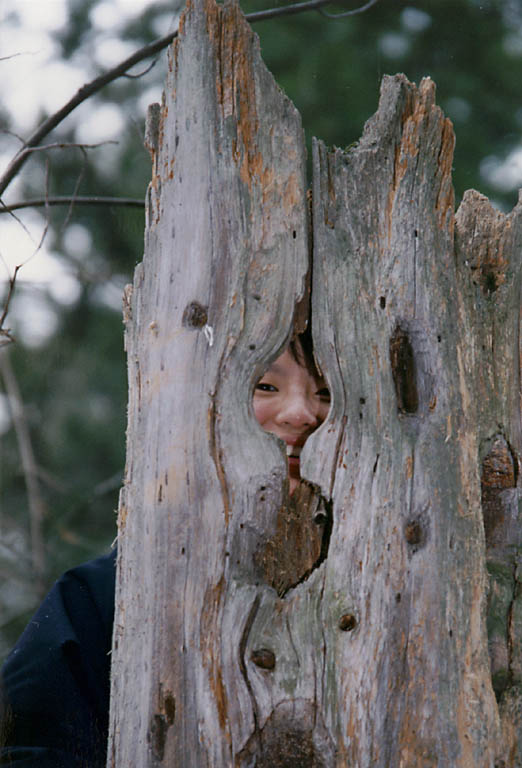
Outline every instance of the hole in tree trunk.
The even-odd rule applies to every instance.
[[[405,414],[415,414],[419,406],[419,400],[417,386],[417,376],[414,352],[408,333],[398,325],[390,340],[390,359],[399,412]]]
[[[261,730],[253,734],[246,746],[239,756],[241,768],[248,766],[258,768],[332,768],[335,764],[335,751],[330,737],[322,720],[320,713],[313,702],[299,699],[286,701],[279,704],[272,713]]]

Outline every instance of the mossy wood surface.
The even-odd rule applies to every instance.
[[[108,766],[281,767],[505,767],[522,765],[522,642],[520,482],[520,378],[521,204],[509,215],[500,214],[477,192],[468,192],[455,216],[451,177],[454,131],[434,102],[434,85],[427,79],[417,88],[400,75],[383,81],[380,105],[358,145],[345,152],[314,143],[312,220],[306,194],[304,143],[299,115],[262,64],[256,38],[233,3],[218,8],[212,0],[192,0],[172,52],[163,105],[152,109],[146,139],[154,161],[148,197],[145,257],[125,298],[130,397],[126,478],[119,509],[119,549]],[[315,350],[334,397],[329,418],[307,443],[301,461],[305,482],[289,502],[283,446],[257,426],[250,405],[253,383],[305,317],[310,283]]]

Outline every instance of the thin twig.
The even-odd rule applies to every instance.
[[[37,198],[24,201],[20,201],[12,204],[6,204],[1,201],[0,214],[5,213],[12,213],[13,211],[31,207],[41,207],[47,205],[51,206],[68,205],[72,203],[75,205],[100,205],[123,206],[143,208],[145,202],[141,199],[121,197],[85,196],[53,196],[48,198]]]
[[[310,1],[295,3],[290,5],[247,14],[245,18],[251,23],[267,20],[287,15],[292,15],[312,10],[320,10],[324,5],[335,4],[336,0],[308,0]],[[347,15],[354,15],[363,11],[364,7],[361,9],[357,9],[347,12]],[[372,4],[377,1],[379,0],[372,0]]]
[[[0,213],[8,213],[22,228],[36,246],[36,242],[28,229],[21,219],[14,213],[8,205],[7,207],[0,197]],[[42,204],[45,204],[45,200],[44,200]]]
[[[130,68],[144,59],[159,52],[169,45],[178,36],[176,30],[141,48],[118,65],[81,87],[73,97],[59,110],[42,123],[25,142],[25,147],[16,154],[7,168],[0,178],[0,196],[2,194],[25,162],[28,156],[26,149],[38,146],[44,137],[59,124],[78,106],[103,87],[126,73]],[[301,2],[279,8],[269,9],[245,15],[246,19],[252,23],[287,15],[291,15],[311,10],[317,10],[326,4],[332,4],[332,0],[311,0],[307,2]],[[365,7],[350,12],[351,15],[361,12]]]
[[[21,157],[38,152],[45,152],[49,150],[60,149],[60,150],[65,149],[75,148],[83,150],[99,148],[99,147],[110,144],[117,145],[119,141],[113,140],[108,140],[94,144],[88,144],[69,142],[57,142],[40,146],[31,147],[27,147],[19,151]]]
[[[9,309],[10,302],[12,298],[17,277],[21,265],[17,265],[12,276],[10,277],[7,297],[4,306],[2,314],[0,318],[0,347],[13,341],[13,337],[11,336],[10,329],[4,329],[3,325],[6,319]]]
[[[131,74],[127,73],[123,74],[123,77],[130,79],[138,79],[144,76],[153,69],[159,59],[154,59],[144,70],[139,73],[135,74]]]
[[[3,129],[0,129],[0,133],[16,138],[22,144],[25,146],[25,140],[20,135],[13,131],[5,128],[1,128]]]
[[[359,14],[368,10],[378,2],[378,0],[368,0],[370,1],[358,8],[336,14],[329,13],[322,8],[319,9],[319,12],[325,17],[329,19],[337,20],[346,18],[354,15]]]
[[[0,57],[0,62],[7,61],[11,59],[16,58],[22,56],[34,56],[37,51],[21,51],[23,52],[18,52],[6,56]]]
[[[73,212],[75,199],[77,198],[79,189],[86,172],[87,166],[87,154],[86,149],[82,146],[81,151],[83,155],[83,164],[78,175],[74,188],[71,202],[64,221],[61,227],[61,232],[65,231]],[[46,208],[49,205],[47,196]]]
[[[31,545],[31,558],[35,583],[38,594],[41,595],[44,587],[45,555],[42,526],[45,513],[45,505],[41,495],[36,462],[31,440],[29,428],[25,416],[22,398],[16,377],[12,368],[7,350],[4,350],[0,357],[0,367],[11,412],[26,484],[30,519]]]

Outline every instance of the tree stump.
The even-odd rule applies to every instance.
[[[125,298],[130,397],[126,478],[120,501],[118,567],[108,766],[284,767],[516,766],[522,761],[520,590],[520,379],[521,203],[508,215],[499,214],[478,192],[467,193],[455,216],[451,172],[454,131],[435,103],[433,82],[425,79],[418,88],[402,76],[384,77],[378,111],[368,122],[359,143],[345,152],[314,142],[312,212],[308,207],[303,134],[299,115],[262,64],[258,42],[235,3],[191,0],[171,52],[163,105],[153,108],[148,133],[154,171],[148,194],[145,257]],[[306,320],[310,291],[315,351],[334,398],[328,419],[308,441],[300,460],[305,481],[289,500],[284,446],[257,426],[250,403],[255,381]]]

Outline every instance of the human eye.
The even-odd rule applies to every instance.
[[[261,382],[258,382],[255,388],[256,391],[267,392],[278,392],[277,388],[273,385],[267,382],[259,381]]]
[[[321,401],[326,403],[330,403],[331,399],[329,390],[326,386],[316,391],[316,396],[320,398]]]

